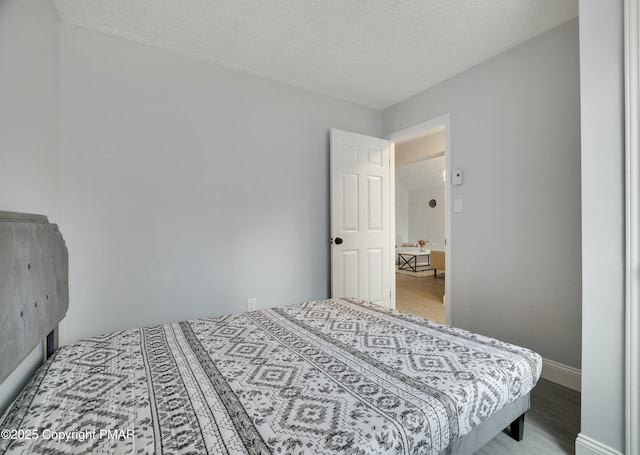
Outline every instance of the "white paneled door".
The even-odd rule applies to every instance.
[[[357,297],[389,307],[391,303],[391,280],[393,266],[390,203],[390,141],[354,133],[332,129],[330,150],[331,208],[331,261],[332,297]]]

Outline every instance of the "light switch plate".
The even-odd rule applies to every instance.
[[[459,213],[463,212],[463,200],[461,199],[455,199],[454,202],[454,212]]]

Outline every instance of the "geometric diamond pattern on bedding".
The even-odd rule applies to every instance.
[[[168,453],[251,454],[438,454],[457,438],[466,434],[490,414],[530,391],[541,374],[541,356],[523,348],[354,299],[332,299],[251,312],[121,331],[84,340],[62,348],[42,367],[0,421],[0,428],[72,431],[132,430],[132,437],[86,438],[13,440],[0,438],[0,453],[98,453],[119,454]]]

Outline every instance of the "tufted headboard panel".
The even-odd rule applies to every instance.
[[[68,252],[63,238],[56,225],[49,222],[46,216],[0,211],[0,383],[4,380],[20,363],[30,353],[54,330],[67,312],[69,300],[68,273]]]

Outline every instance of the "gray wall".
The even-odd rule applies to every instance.
[[[414,190],[409,193],[409,238],[414,239],[425,239],[429,241],[427,248],[437,250],[445,251],[445,187],[441,180],[440,183],[421,190]],[[432,208],[427,204],[431,199],[435,199],[437,203],[436,207]]]
[[[1,0],[0,8],[0,210],[40,213],[48,215],[50,220],[56,222],[59,214],[59,82],[59,25],[57,13],[51,2],[11,0]]]
[[[64,342],[110,330],[167,321],[245,311],[247,298],[256,297],[258,309],[329,296],[328,136],[332,127],[378,136],[382,133],[380,112],[194,60],[61,23],[61,60],[62,82],[61,136],[62,220],[71,258],[70,285],[72,301],[62,334]]]
[[[624,117],[623,2],[619,0],[580,0],[581,111],[582,117],[582,241],[584,254],[583,261],[583,330],[581,434],[620,452],[624,451],[624,181]],[[578,444],[576,454],[593,453]]]
[[[548,359],[579,369],[581,358],[581,252],[579,62],[578,23],[576,19],[531,40],[405,101],[383,111],[383,128],[386,135],[447,113],[451,120],[451,144],[447,151],[453,169],[462,169],[465,184],[453,187],[452,198],[464,199],[464,212],[452,214],[452,296],[452,324],[532,348]]]
[[[39,213],[48,215],[51,221],[58,222],[60,209],[59,194],[59,34],[58,16],[51,2],[43,1],[1,0],[0,8],[0,210]],[[17,393],[40,360],[40,353],[38,348],[0,387],[0,414]]]
[[[395,184],[395,228],[396,236],[398,235],[402,236],[403,242],[407,242],[411,241],[409,234],[409,192],[407,188],[403,183],[396,179]],[[402,246],[401,244],[396,246]]]

